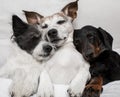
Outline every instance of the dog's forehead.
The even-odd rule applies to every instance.
[[[38,36],[42,34],[40,30],[39,29],[39,25],[29,25],[29,26],[26,32],[28,35],[32,35],[30,34],[34,35],[38,35]]]
[[[53,21],[55,21],[67,19],[65,15],[61,12],[57,13],[56,13],[50,16],[49,16],[42,18],[41,23],[49,23]]]

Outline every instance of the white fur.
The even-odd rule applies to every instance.
[[[83,58],[81,54],[76,51],[73,45],[72,41],[67,41],[65,45],[58,50],[50,60],[49,59],[45,65],[45,67],[48,72],[51,79],[54,84],[68,84],[70,85],[68,90],[75,95],[79,94],[80,95],[81,95],[85,87],[85,85],[87,81],[90,77],[89,69],[89,65]]]
[[[55,48],[51,43],[44,41],[41,40],[37,46],[35,48],[32,53],[32,55],[37,61],[42,62],[47,61],[50,57],[51,59],[51,57],[55,52]],[[43,48],[45,45],[48,45],[52,47],[52,50],[48,56],[44,57],[47,53],[45,52]]]
[[[38,81],[42,67],[40,63],[36,61],[33,57],[26,52],[22,50],[15,44],[13,44],[13,53],[12,51],[11,55],[8,60],[7,63],[0,68],[0,77],[5,77],[10,78],[14,81],[13,82],[10,88],[10,94],[12,94],[13,93],[15,97],[22,97],[24,96],[29,97],[29,96],[37,91],[38,83]]]
[[[53,88],[54,88],[50,78],[46,70],[44,69],[41,74],[40,77],[40,81],[37,94],[37,97],[53,97],[54,95],[54,93]]]
[[[51,79],[45,79],[48,80],[41,85],[41,82],[43,81],[40,81],[40,84],[38,90],[38,97],[45,97],[49,97],[50,91],[54,91],[52,89],[53,89],[51,83],[58,84],[69,84],[69,86],[68,90],[69,94],[74,95],[72,96],[78,95],[76,96],[81,96],[82,93],[85,87],[85,85],[87,81],[90,77],[89,68],[89,64],[84,60],[82,56],[75,48],[73,44],[73,38],[72,40],[73,34],[73,29],[74,31],[71,21],[71,19],[63,14],[64,13],[58,13],[48,17],[46,17],[41,20],[42,21],[40,25],[48,24],[47,25],[49,26],[46,28],[42,29],[42,27],[39,29],[44,32],[43,33],[47,35],[48,31],[51,29],[56,29],[58,32],[58,37],[62,39],[62,40],[54,45],[61,46],[52,57],[52,58],[49,59],[45,65],[44,65],[47,72],[44,72],[44,77],[41,77],[40,80],[42,80],[47,77]],[[64,24],[60,25],[57,24],[58,21],[64,19],[66,21]],[[48,85],[50,86],[46,86],[46,84]],[[63,38],[67,37],[66,38],[66,39]],[[50,75],[49,76],[49,77],[46,76]],[[49,37],[48,38],[50,41]],[[53,95],[55,94],[50,94]],[[49,80],[50,82],[48,82]],[[60,15],[61,14],[63,15]],[[51,88],[50,87],[51,85]],[[43,95],[44,93],[44,96]]]
[[[39,30],[40,28],[40,30],[44,35],[42,36],[46,35],[49,41],[50,41],[50,40],[47,34],[49,30],[53,29],[57,29],[59,38],[62,39],[58,44],[57,42],[57,46],[60,46],[64,44],[66,39],[73,30],[73,27],[71,22],[71,18],[68,17],[61,12],[54,14],[51,16],[46,17],[42,19],[41,20]],[[64,22],[61,26],[61,24],[57,24],[58,20],[59,22],[61,20],[65,20],[65,24]],[[43,27],[46,23],[48,26],[47,28],[42,29],[42,25]]]

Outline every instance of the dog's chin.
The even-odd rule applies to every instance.
[[[82,53],[83,56],[86,61],[91,62],[95,61],[96,59],[106,51],[110,50],[105,48],[100,51],[99,52],[99,53],[92,52],[94,53],[93,56],[86,57],[84,53]]]
[[[52,42],[56,47],[60,47],[63,46],[66,41],[66,38],[61,39],[60,37],[59,39],[57,39],[51,40],[51,44]]]
[[[48,60],[52,57],[53,54],[52,53],[50,54],[44,53],[46,54],[40,54],[36,56],[33,56],[36,60],[40,62],[44,62]]]
[[[40,62],[44,62],[50,59],[50,56],[40,56],[35,59]]]

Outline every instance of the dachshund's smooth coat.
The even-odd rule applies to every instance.
[[[82,28],[74,31],[74,35],[73,37],[74,41],[73,41],[76,48],[90,64],[90,72],[92,77],[90,81],[87,85],[84,91],[83,96],[84,97],[99,97],[102,90],[102,85],[107,84],[109,82],[117,80],[120,80],[120,55],[114,51],[112,49],[112,45],[113,39],[111,35],[103,29],[99,27],[100,28],[98,28],[91,26],[86,26]]]

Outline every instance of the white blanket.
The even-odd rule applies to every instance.
[[[101,96],[102,97],[120,97],[120,81],[115,81],[113,82],[112,82],[104,86],[103,89],[104,90]],[[9,92],[9,87],[12,81],[13,80],[8,79],[0,78],[0,97],[10,97]],[[68,86],[66,85],[54,85],[55,97],[69,97],[66,91],[67,91]],[[36,95],[31,96],[34,97],[36,97]]]

